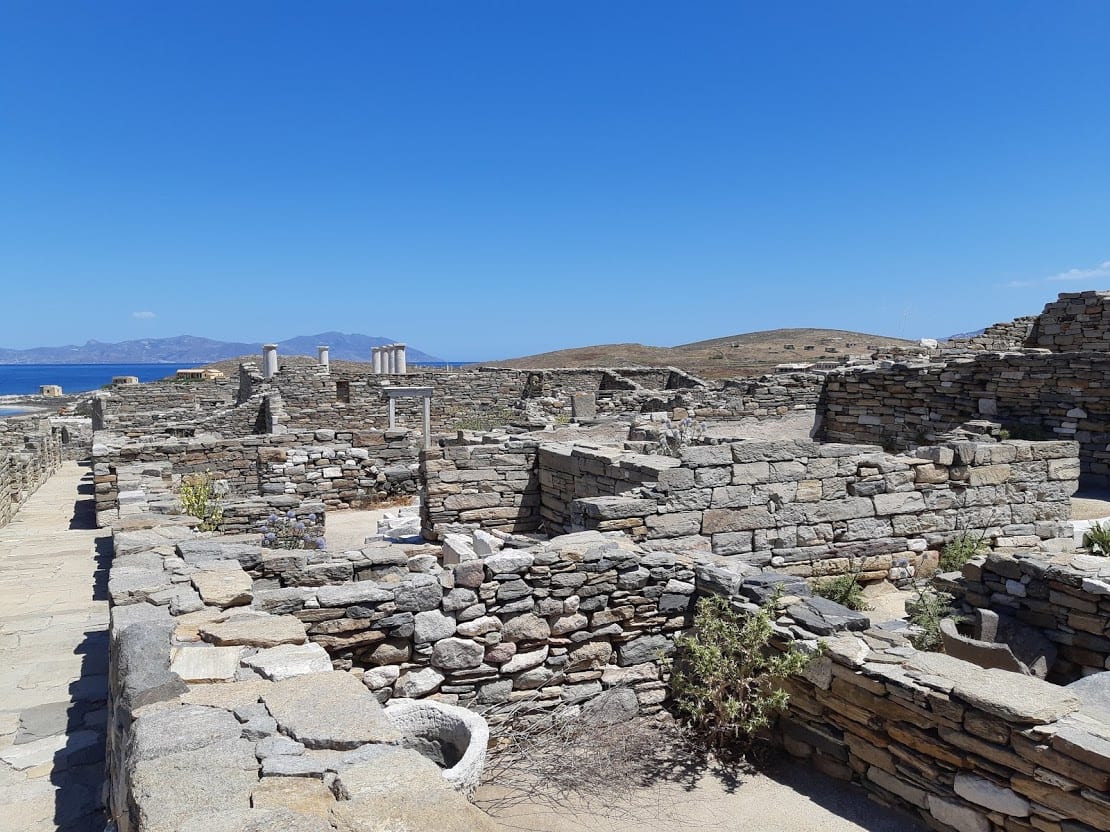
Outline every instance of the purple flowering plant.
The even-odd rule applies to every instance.
[[[323,550],[327,547],[322,522],[323,518],[311,513],[302,518],[298,518],[295,512],[291,510],[283,514],[271,513],[259,526],[261,537],[261,544],[264,548],[283,549],[310,549]]]

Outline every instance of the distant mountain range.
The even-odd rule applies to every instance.
[[[184,335],[170,338],[134,340],[112,343],[91,340],[82,345],[69,345],[53,347],[39,347],[21,350],[0,348],[0,364],[138,364],[142,363],[189,364],[203,364],[256,353],[261,361],[261,344],[223,341]],[[278,355],[316,355],[316,345],[329,345],[331,359],[370,362],[372,347],[395,343],[394,339],[377,336],[326,332],[313,335],[298,336],[278,343]],[[442,360],[409,346],[406,359],[411,363],[437,362]]]

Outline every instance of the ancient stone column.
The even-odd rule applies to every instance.
[[[383,348],[385,372],[388,374],[394,374],[396,371],[394,345],[389,345]]]
[[[317,345],[318,355],[318,362],[323,367],[328,368],[330,360],[329,353],[329,345]]]
[[[276,374],[278,367],[277,344],[263,344],[262,364],[263,378],[267,380],[271,379]]]
[[[372,357],[373,373],[379,375],[383,373],[383,355],[381,347],[372,347]]]
[[[395,372],[398,374],[407,374],[407,366],[406,345],[403,343],[394,344],[395,356]]]

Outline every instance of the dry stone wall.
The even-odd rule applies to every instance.
[[[1083,676],[1110,670],[1110,558],[1086,555],[1060,555],[1048,561],[1041,552],[1017,556],[994,554],[973,561],[964,567],[962,579],[950,588],[968,610],[985,609],[1013,617],[1024,624],[1037,629],[1057,647],[1058,653],[1049,678],[1071,681]]]
[[[1037,434],[1044,438],[1074,439],[1078,442],[1084,484],[1110,485],[1110,409],[1106,393],[1110,388],[1110,353],[1068,353],[1043,355],[989,354],[943,364],[856,369],[833,374],[828,378],[821,411],[825,439],[842,442],[868,442],[903,448],[928,442],[930,436],[952,430],[969,419],[987,419],[1000,423],[1015,435]]]
[[[270,777],[295,775],[305,784],[353,779],[352,764],[380,758],[367,747],[396,741],[378,707],[397,697],[427,698],[485,709],[498,706],[549,708],[588,701],[607,691],[628,691],[627,707],[652,712],[668,697],[663,666],[699,592],[727,595],[741,610],[752,611],[781,585],[785,593],[772,630],[775,646],[799,645],[818,656],[801,677],[787,682],[792,702],[775,730],[786,751],[832,777],[859,782],[881,801],[909,809],[930,826],[982,832],[1093,832],[1104,829],[1110,801],[1110,733],[1090,693],[913,649],[902,631],[815,597],[797,577],[722,568],[689,555],[644,551],[621,536],[581,532],[526,549],[506,549],[444,567],[426,547],[371,546],[339,557],[196,538],[180,525],[117,533],[109,591],[112,605],[109,749],[113,812],[128,832],[173,828],[190,817],[233,810],[260,821]],[[334,799],[345,790],[324,788],[315,795],[333,820],[354,808]],[[464,815],[469,828],[482,829],[480,816]]]
[[[1028,342],[1029,346],[1049,349],[1055,352],[1067,352],[1088,351],[1105,352],[1110,351],[1110,292],[1091,291],[1079,293],[1061,293],[1058,300],[1047,304],[1034,325]]]
[[[740,562],[808,577],[859,571],[864,579],[907,580],[923,560],[935,560],[940,546],[960,533],[981,533],[994,546],[1030,545],[1070,535],[1070,498],[1076,489],[1079,470],[1075,443],[1009,441],[1001,443],[959,442],[917,449],[913,455],[893,456],[876,447],[800,442],[740,442],[687,448],[680,459],[544,443],[538,446],[533,470],[529,454],[514,454],[506,443],[433,450],[423,456],[421,475],[429,496],[424,521],[429,538],[466,523],[521,532],[542,527],[551,534],[580,529],[620,531],[651,548],[691,548],[734,557]],[[533,494],[538,487],[538,518]],[[527,494],[528,506],[517,502]]]
[[[309,432],[251,436],[228,440],[204,440],[182,439],[140,443],[119,442],[118,438],[99,433],[93,449],[94,477],[98,523],[102,526],[111,525],[129,494],[137,494],[145,474],[156,469],[168,484],[183,475],[210,472],[215,479],[223,480],[230,496],[248,496],[286,494],[322,502],[332,509],[363,506],[389,496],[414,494],[418,483],[416,464],[420,438],[409,431],[339,431],[323,429]]]
[[[61,463],[63,443],[60,429],[52,426],[48,417],[26,416],[18,418],[0,420],[0,527],[6,526],[29,498],[57,469]]]

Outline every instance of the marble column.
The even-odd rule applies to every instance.
[[[395,359],[395,351],[393,345],[389,345],[383,348],[385,372],[391,375],[396,372]]]
[[[383,362],[382,360],[383,356],[381,347],[372,347],[373,374],[379,375],[383,373]]]
[[[275,375],[278,370],[278,365],[277,344],[263,344],[262,366],[263,378],[269,380]]]
[[[325,345],[317,345],[318,355],[318,359],[319,365],[325,368],[329,368],[330,365],[329,346]]]
[[[403,343],[399,343],[394,346],[396,358],[396,373],[403,375],[407,373],[407,364],[406,345]]]

